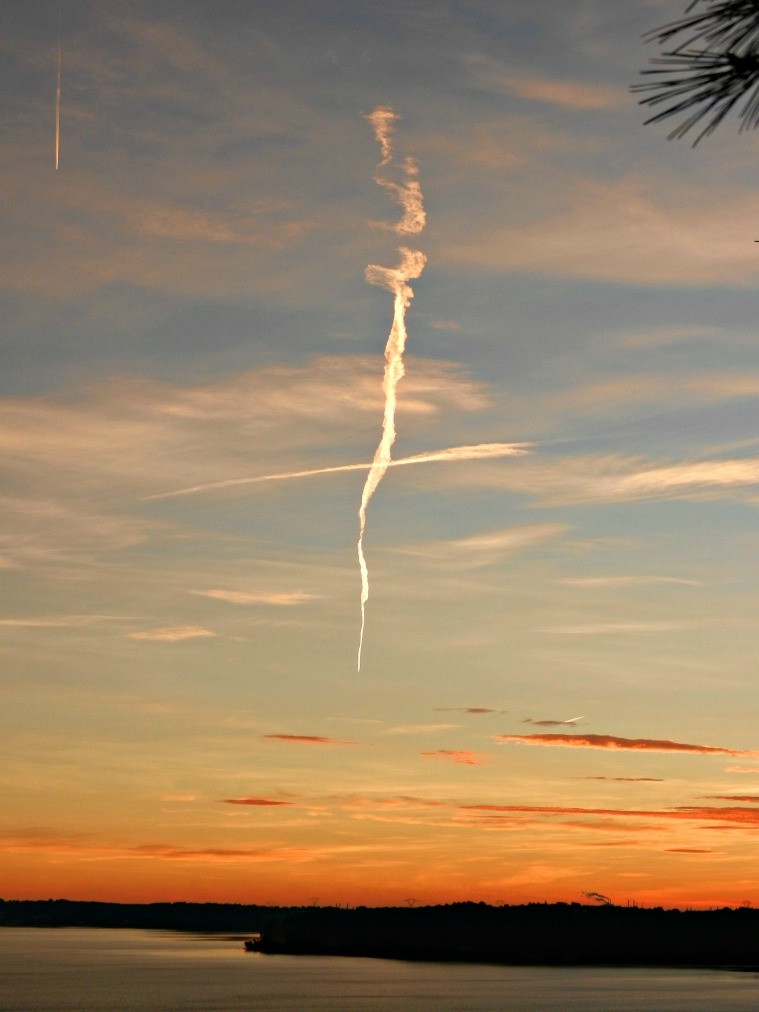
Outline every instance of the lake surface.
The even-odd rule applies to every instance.
[[[759,974],[724,971],[650,969],[507,967],[419,963],[351,958],[272,956],[243,952],[241,939],[138,930],[0,928],[0,1009],[4,1012],[234,1012],[363,1012],[493,1012],[497,1010],[639,1012],[679,1012],[759,1009]]]

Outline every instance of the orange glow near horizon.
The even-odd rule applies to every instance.
[[[117,902],[208,902],[293,905],[309,905],[317,896],[321,905],[404,905],[410,896],[420,905],[479,900],[496,905],[535,902],[583,902],[582,893],[597,887],[617,905],[713,907],[742,905],[751,891],[753,862],[745,847],[746,833],[754,835],[759,824],[759,808],[730,805],[677,810],[612,809],[551,806],[466,804],[409,796],[364,797],[352,795],[319,800],[246,796],[219,800],[234,808],[234,834],[205,831],[202,844],[189,829],[168,842],[128,843],[76,833],[64,835],[31,832],[1,839],[0,897],[7,899],[82,899]],[[717,885],[713,872],[715,858],[725,873]],[[308,821],[293,818],[298,808],[308,813]]]
[[[252,863],[233,859],[216,863],[200,859],[176,861],[144,858],[139,861],[114,858],[70,862],[51,856],[42,862],[4,854],[4,870],[0,883],[0,898],[7,900],[37,900],[60,899],[126,903],[182,902],[306,906],[318,899],[320,905],[404,906],[411,896],[420,906],[473,901],[496,905],[541,902],[583,902],[583,887],[599,878],[588,875],[586,860],[575,874],[565,871],[563,884],[559,885],[520,875],[503,885],[484,876],[464,877],[444,862],[413,869],[395,870],[393,860],[351,869],[323,863],[285,866]],[[741,877],[744,883],[715,884],[709,857],[696,848],[681,850],[681,857],[703,862],[695,870],[692,863],[679,874],[674,854],[667,874],[648,871],[632,882],[624,872],[603,876],[614,905],[625,905],[703,908],[743,905],[751,891],[748,861]]]

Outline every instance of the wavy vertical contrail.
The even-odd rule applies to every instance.
[[[404,374],[403,354],[407,337],[405,314],[414,293],[408,282],[420,276],[426,263],[424,253],[400,246],[401,262],[393,269],[371,264],[365,269],[366,282],[384,287],[395,295],[393,321],[385,350],[385,366],[383,384],[385,400],[382,434],[363,490],[359,512],[359,537],[357,547],[361,578],[361,626],[358,651],[358,668],[360,672],[365,619],[365,608],[369,595],[368,572],[363,549],[367,505],[391,462],[391,451],[395,438],[395,415],[397,399],[397,385]],[[398,117],[391,108],[377,107],[367,118],[374,128],[375,137],[380,145],[381,159],[375,179],[402,207],[402,219],[391,228],[399,234],[418,234],[425,226],[425,216],[416,163],[408,157],[403,164],[403,182],[398,184],[380,174],[380,170],[393,161],[391,137],[393,125]]]

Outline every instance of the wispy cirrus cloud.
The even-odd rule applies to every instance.
[[[319,745],[359,745],[363,743],[353,741],[336,739],[330,737],[309,735],[281,734],[273,734],[265,734],[260,737],[267,739],[278,740],[296,744]]]
[[[446,483],[454,487],[460,484],[485,488],[496,488],[518,493],[544,506],[670,500],[745,499],[746,495],[754,496],[759,485],[759,457],[716,458],[707,460],[659,461],[617,454],[598,454],[552,457],[545,454],[533,454],[522,459],[518,468],[497,468],[483,461],[474,473],[464,475],[449,471],[443,476]]]
[[[81,615],[66,615],[8,618],[0,619],[0,627],[7,628],[27,628],[50,629],[81,628],[108,622],[134,621],[134,616],[123,616],[88,614]]]
[[[590,589],[601,588],[668,584],[690,586],[700,586],[702,581],[684,578],[661,576],[631,575],[609,575],[607,576],[565,577],[557,579],[558,584]]]
[[[134,631],[127,634],[129,638],[136,641],[173,643],[191,639],[211,638],[216,636],[215,632],[200,626],[176,626],[174,627],[159,627],[151,629]]]
[[[526,273],[654,285],[721,283],[735,287],[751,285],[755,279],[755,262],[745,255],[744,220],[759,217],[759,197],[749,191],[730,194],[705,206],[700,189],[663,187],[653,192],[642,178],[631,176],[610,181],[581,178],[569,183],[561,195],[561,208],[534,212],[528,222],[509,229],[501,227],[450,242],[442,251],[447,259],[482,269]]]
[[[470,177],[473,167],[488,174],[493,173],[502,179],[503,175],[529,163],[542,160],[548,151],[565,148],[572,143],[569,135],[541,125],[533,118],[524,115],[500,113],[496,116],[469,122],[463,117],[456,130],[419,137],[419,153],[451,166],[458,163]],[[441,330],[461,330],[459,323],[444,321],[430,321],[430,327]]]
[[[726,459],[699,461],[653,467],[621,477],[616,484],[618,491],[624,496],[651,495],[659,492],[676,494],[678,490],[720,488],[759,484],[759,459]]]
[[[519,97],[568,109],[583,111],[615,108],[624,104],[626,97],[620,89],[521,72],[515,72],[504,64],[482,54],[470,54],[464,60],[479,87],[499,93],[510,93]]]
[[[99,512],[93,500],[81,498],[79,485],[75,482],[56,489],[55,495],[45,499],[21,494],[0,497],[0,523],[4,531],[0,536],[1,568],[13,569],[74,562],[81,564],[89,562],[101,552],[126,550],[144,542],[152,535],[165,531],[164,525],[145,517],[115,514],[109,510]],[[37,467],[37,461],[23,461],[9,452],[3,461],[4,484],[11,488],[16,468],[24,469]],[[45,481],[57,470],[54,466],[39,475],[39,489],[45,488]]]
[[[193,594],[238,605],[254,605],[259,604],[288,607],[302,604],[306,602],[319,599],[319,595],[301,591],[283,592],[254,592],[217,589],[192,591]]]
[[[616,339],[621,347],[636,348],[665,347],[670,345],[709,339],[718,339],[727,337],[729,332],[723,331],[716,327],[683,324],[679,325],[652,327],[641,327],[623,330],[616,334]]]
[[[190,211],[168,204],[153,204],[141,202],[124,209],[126,222],[138,232],[146,236],[169,240],[178,243],[206,243],[229,246],[254,245],[269,249],[282,248],[316,225],[315,220],[307,218],[298,219],[291,214],[288,220],[279,220],[265,209],[252,207],[244,209],[229,207],[215,214],[197,210]],[[280,209],[280,219],[284,209]]]
[[[100,381],[62,395],[4,397],[0,402],[0,451],[6,495],[0,497],[0,565],[6,569],[48,565],[91,566],[104,552],[127,551],[157,536],[177,535],[176,525],[126,509],[136,495],[142,502],[168,488],[236,482],[240,473],[268,472],[273,458],[284,467],[302,467],[301,453],[307,448],[309,466],[318,448],[333,460],[347,433],[373,423],[383,404],[373,356],[323,356],[303,365],[271,365],[196,384],[171,384],[148,378],[120,377]],[[490,404],[487,389],[453,363],[417,360],[404,383],[403,410],[409,430],[427,425],[441,413],[478,411]],[[417,456],[416,461],[474,459],[526,452],[510,444],[482,444],[475,447],[445,449]],[[306,600],[267,595],[256,602],[226,596],[229,603],[294,604]],[[202,591],[252,593],[255,588],[214,584],[197,587]],[[251,439],[251,434],[264,432],[265,439]]]
[[[423,558],[432,564],[448,568],[471,569],[498,563],[502,558],[518,551],[528,550],[560,537],[570,528],[567,524],[548,522],[515,527],[503,528],[461,538],[446,540],[439,539],[397,549],[401,553]]]
[[[482,765],[483,761],[488,754],[469,750],[445,749],[440,749],[435,751],[419,753],[422,757],[446,760],[458,765]]]
[[[528,745],[639,751],[668,752],[713,755],[748,756],[753,757],[759,756],[759,751],[735,749],[694,744],[681,743],[666,739],[628,738],[610,735],[580,734],[539,733],[528,735],[492,735],[493,739],[501,743],[511,742]]]
[[[544,395],[542,406],[549,414],[564,418],[568,415],[595,416],[627,406],[659,403],[674,406],[713,404],[754,397],[759,393],[759,374],[753,371],[746,371],[738,374],[723,372],[663,374],[641,373],[614,375],[600,375]]]
[[[609,622],[570,624],[545,628],[539,631],[551,635],[588,636],[599,636],[658,633],[674,631],[692,627],[692,622],[665,622],[661,621],[643,622],[627,622]]]
[[[459,728],[460,725],[447,723],[431,723],[429,724],[420,724],[398,725],[392,726],[386,729],[385,733],[392,735],[404,735],[427,734]]]
[[[54,473],[74,471],[89,489],[99,482],[109,487],[117,480],[157,491],[155,485],[223,480],[240,474],[235,437],[245,438],[261,427],[266,430],[266,448],[289,452],[304,446],[326,444],[348,424],[369,424],[383,404],[382,392],[376,383],[376,362],[372,356],[320,356],[301,366],[281,364],[252,369],[206,383],[181,386],[146,378],[116,378],[102,381],[65,397],[6,397],[0,403],[0,449],[7,467],[46,463]],[[485,385],[472,379],[455,363],[417,359],[404,382],[403,412],[409,422],[416,417],[427,421],[447,411],[477,412],[491,403]],[[40,500],[37,511],[61,510],[60,503]],[[438,452],[444,460],[456,455],[453,450]]]

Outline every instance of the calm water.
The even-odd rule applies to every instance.
[[[721,971],[523,968],[409,963],[367,959],[272,956],[244,953],[240,941],[211,936],[129,930],[0,928],[0,1008],[5,1012],[125,1012],[192,1012],[224,1012],[246,1010],[281,1012],[340,1012],[397,1010],[447,1012],[489,1012],[493,1010],[575,1010],[612,1012],[674,1010],[759,1010],[759,974]]]

